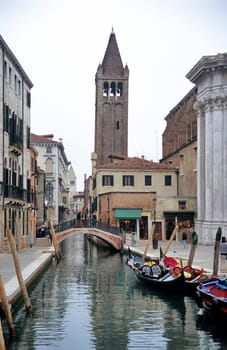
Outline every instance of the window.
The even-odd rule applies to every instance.
[[[27,103],[27,105],[30,109],[31,105],[31,96],[30,92],[27,91],[26,101]]]
[[[4,78],[7,79],[7,63],[8,62],[4,61]]]
[[[27,126],[27,148],[30,149],[30,127]]]
[[[145,175],[145,186],[151,186],[152,184],[152,176],[150,175]]]
[[[17,186],[17,175],[15,171],[13,171],[12,174],[12,184],[13,186]]]
[[[21,95],[21,82],[22,81],[18,80],[18,95]]]
[[[4,104],[3,115],[3,123],[4,131],[7,131],[9,134],[10,128],[10,122],[11,112],[8,106],[9,105]]]
[[[18,76],[14,75],[14,89],[17,94],[17,77]]]
[[[12,70],[10,66],[9,68],[9,83],[11,86],[12,82]]]
[[[23,188],[23,175],[19,175],[18,178],[18,184],[19,188]]]
[[[46,172],[49,173],[53,173],[53,162],[52,158],[48,158],[46,161]]]
[[[109,86],[108,82],[104,82],[103,87],[103,96],[106,96],[104,97],[108,96],[108,92]]]
[[[53,200],[53,184],[49,182],[46,184],[45,196],[46,194],[46,199],[48,202],[52,202]]]
[[[52,153],[52,146],[51,145],[47,145],[46,149],[46,153]]]
[[[114,182],[113,175],[103,175],[102,178],[102,185],[105,186],[113,186],[114,184]]]
[[[123,85],[120,81],[117,86],[117,92],[116,96],[122,96]]]
[[[134,186],[134,176],[130,175],[124,175],[123,178],[123,186]]]
[[[186,208],[186,201],[180,201],[179,200],[178,205],[179,210],[185,210]]]
[[[165,186],[171,186],[172,184],[172,179],[171,175],[165,175]]]
[[[116,86],[115,82],[111,82],[110,89],[109,97],[110,96],[115,96],[116,90]]]

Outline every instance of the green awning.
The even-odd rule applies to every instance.
[[[141,209],[115,209],[115,218],[118,219],[140,219],[141,217]]]

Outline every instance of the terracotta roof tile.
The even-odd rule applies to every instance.
[[[128,157],[128,158],[110,163],[105,164],[98,166],[97,165],[97,169],[117,169],[132,170],[139,169],[158,170],[173,170],[176,168],[168,164],[168,166],[164,164],[163,164],[147,160],[143,158],[135,157]]]
[[[58,143],[57,141],[53,140],[54,135],[52,134],[42,135],[38,135],[31,133],[30,136],[31,143]]]

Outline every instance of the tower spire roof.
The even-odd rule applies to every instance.
[[[124,69],[121,58],[115,34],[113,29],[112,27],[112,31],[110,35],[108,44],[105,53],[102,63],[103,73],[106,74],[122,75],[124,71]]]

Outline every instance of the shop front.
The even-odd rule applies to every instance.
[[[119,221],[118,222],[122,232],[125,234],[126,240],[130,241],[133,237],[134,238],[134,242],[135,244],[135,240],[142,239],[146,239],[144,238],[147,234],[147,226],[148,228],[147,217],[142,217],[142,211],[141,209],[121,208],[117,208],[119,209],[115,209],[115,219]]]
[[[178,212],[164,212],[165,221],[165,225],[166,231],[165,229],[166,236],[166,240],[169,240],[174,229],[176,224],[176,222],[179,228],[179,232],[180,232],[186,229],[186,230],[193,226],[194,224],[194,222],[195,212],[180,212],[176,211]],[[176,240],[178,237],[179,236],[176,236]]]

